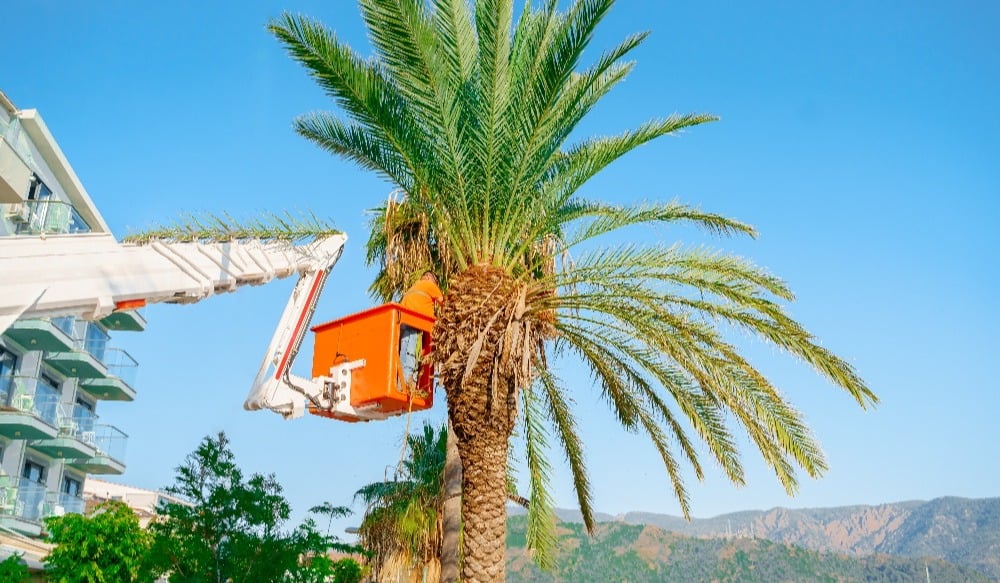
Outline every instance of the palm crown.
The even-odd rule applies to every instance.
[[[371,290],[381,299],[395,298],[426,268],[439,273],[447,298],[435,328],[435,356],[464,465],[465,579],[502,580],[502,546],[502,507],[508,443],[518,419],[526,431],[535,529],[528,538],[542,544],[552,533],[543,528],[551,502],[545,487],[548,471],[543,445],[554,435],[567,454],[586,524],[593,526],[589,486],[567,389],[546,364],[554,348],[585,362],[598,388],[624,427],[648,433],[662,457],[683,512],[688,513],[688,495],[681,477],[681,459],[701,478],[704,472],[694,443],[696,435],[734,483],[745,479],[727,416],[744,429],[790,493],[796,489],[796,466],[815,477],[825,469],[824,457],[799,414],[725,336],[728,326],[750,331],[809,364],[865,406],[877,400],[850,366],[823,347],[781,307],[793,294],[782,281],[743,259],[716,252],[673,245],[597,247],[581,245],[629,225],[689,221],[718,234],[756,234],[750,225],[673,202],[622,206],[581,199],[577,192],[589,179],[629,151],[660,136],[715,119],[707,115],[671,115],[614,136],[570,141],[573,131],[599,101],[633,69],[627,58],[647,35],[633,34],[582,69],[581,56],[614,0],[577,0],[562,12],[554,1],[524,4],[516,17],[512,0],[481,0],[472,7],[464,0],[360,0],[361,10],[376,56],[366,60],[314,20],[286,14],[269,27],[341,108],[343,115],[312,113],[295,120],[297,131],[320,146],[386,178],[400,192],[375,214],[368,259],[381,267]]]

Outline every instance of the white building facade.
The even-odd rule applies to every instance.
[[[142,331],[146,323],[139,312],[119,312],[99,321],[87,321],[70,316],[17,321],[0,336],[0,544],[5,536],[40,537],[46,516],[85,511],[84,484],[89,475],[117,475],[123,473],[127,434],[101,420],[98,413],[103,400],[132,401],[135,396],[134,382],[137,364],[128,353],[113,345],[110,332],[121,330]],[[90,233],[108,233],[108,227],[36,110],[20,110],[0,91],[0,241],[24,237],[77,237]]]

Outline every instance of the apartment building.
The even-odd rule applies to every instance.
[[[161,504],[168,503],[191,505],[188,501],[160,490],[152,490],[141,488],[97,478],[92,476],[85,482],[83,495],[89,509],[108,501],[119,501],[131,508],[138,518],[141,525],[145,527],[156,516]]]
[[[127,435],[117,427],[103,422],[98,414],[102,401],[133,401],[137,362],[125,351],[113,345],[111,332],[142,331],[146,324],[141,312],[119,312],[99,321],[86,321],[72,316],[18,320],[0,336],[0,552],[7,543],[3,537],[40,537],[45,516],[85,511],[84,484],[89,475],[117,475],[123,473]],[[37,111],[19,109],[0,91],[0,243],[23,237],[79,237],[84,240],[88,233],[108,233],[108,227]]]

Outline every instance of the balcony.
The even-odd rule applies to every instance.
[[[88,459],[96,456],[95,434],[94,430],[97,418],[94,413],[78,405],[73,405],[66,403],[60,403],[57,407],[57,415],[56,419],[58,432],[54,438],[33,441],[29,444],[32,448],[52,457],[62,459]]]
[[[4,205],[4,217],[14,225],[14,235],[23,235],[71,234],[88,232],[92,230],[70,203],[49,198],[41,200],[28,200],[18,203]]]
[[[56,493],[49,493],[50,498],[55,500],[52,506],[52,515],[62,515],[67,513],[84,514],[86,510],[86,502],[82,497],[64,493],[54,494]]]
[[[74,317],[68,317],[19,320],[14,322],[4,335],[21,346],[29,350],[38,350],[56,352],[67,351],[72,349],[74,345]]]
[[[82,320],[76,320],[74,324],[74,343],[71,351],[47,352],[44,356],[44,361],[53,368],[68,377],[83,379],[99,379],[107,376],[107,368],[103,361],[109,339],[107,332],[94,323]]]
[[[120,331],[142,331],[146,329],[147,323],[142,310],[126,310],[114,312],[110,315],[100,320],[100,323],[109,330]]]
[[[67,460],[67,464],[89,474],[122,474],[126,468],[123,462],[128,435],[112,425],[95,425],[93,431],[83,432],[82,439],[85,443],[90,443],[94,445],[95,453],[94,457]]]
[[[80,389],[97,399],[117,401],[134,401],[136,394],[134,385],[138,364],[126,351],[116,348],[107,348],[104,353],[103,363],[107,369],[104,377],[84,380],[80,384]]]
[[[52,504],[46,504],[48,498],[44,484],[32,481],[25,478],[16,478],[12,476],[1,476],[0,481],[0,526],[20,532],[29,536],[38,536],[41,532],[41,520],[52,513]]]
[[[0,435],[12,439],[53,439],[58,435],[57,422],[57,405],[59,398],[58,392],[33,377],[10,375],[12,376],[0,377]]]

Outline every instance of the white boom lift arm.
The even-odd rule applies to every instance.
[[[350,406],[350,369],[365,364],[361,361],[341,364],[331,369],[331,376],[307,379],[292,375],[289,370],[308,329],[315,306],[332,267],[340,257],[347,236],[340,234],[330,235],[299,246],[286,241],[178,242],[155,241],[139,244],[120,244],[109,234],[84,234],[38,237],[11,237],[0,241],[0,334],[18,319],[72,315],[90,320],[102,319],[117,310],[134,308],[151,303],[194,303],[218,293],[233,291],[244,285],[258,285],[296,274],[300,276],[282,315],[244,407],[249,410],[269,409],[291,419],[302,415],[307,404],[359,420],[381,419],[387,417],[376,410],[356,410]]]

